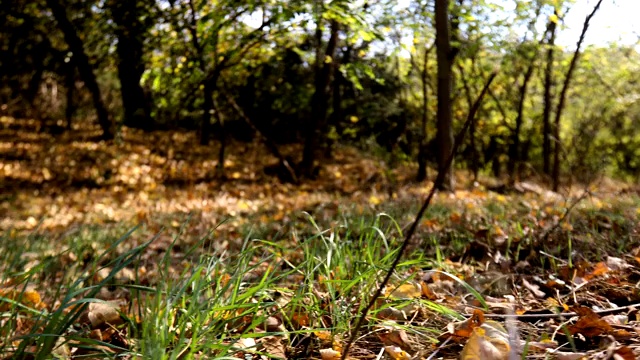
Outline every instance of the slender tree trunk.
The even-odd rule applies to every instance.
[[[332,89],[331,91],[332,111],[331,115],[329,117],[329,127],[333,127],[338,134],[342,133],[344,127],[342,123],[344,118],[344,111],[342,107],[343,97],[342,91],[344,80],[343,76],[340,70],[340,64],[348,64],[350,60],[350,50],[347,50],[339,61],[334,59],[332,70],[332,76],[333,80],[331,85]],[[331,158],[332,156],[333,145],[335,141],[331,139],[327,139],[324,153],[327,158]]]
[[[452,124],[453,120],[451,94],[452,84],[453,80],[452,67],[452,63],[454,56],[452,52],[450,33],[449,28],[450,24],[449,19],[449,0],[435,0],[435,7],[436,42],[437,50],[437,128],[438,156],[439,171],[443,171],[446,175],[443,184],[443,189],[448,190],[454,190],[454,178],[452,172],[453,165],[447,168],[447,161],[453,149],[454,139]]]
[[[216,169],[216,173],[217,177],[221,179],[225,179],[224,167],[226,148],[227,143],[224,118],[220,111],[214,98],[212,98],[213,110],[214,115],[219,125],[219,136],[220,146],[218,154],[218,163]]]
[[[196,53],[199,69],[205,77],[201,83],[203,90],[203,103],[202,108],[203,112],[201,121],[200,136],[200,145],[208,145],[210,141],[212,125],[210,121],[215,110],[214,97],[219,74],[216,69],[210,79],[207,75],[210,71],[204,56],[204,50],[197,33],[198,22],[195,8],[193,0],[189,0],[188,4],[191,13],[190,20],[190,25],[188,29],[191,35],[191,40]]]
[[[214,86],[212,86],[212,82],[205,80],[203,86],[203,103],[202,108],[203,112],[200,135],[200,145],[208,145],[210,141],[212,125],[211,122],[212,114],[214,111],[214,104],[213,100],[214,92]]]
[[[468,158],[470,163],[469,166],[472,172],[473,178],[473,182],[477,180],[479,169],[478,158],[479,158],[476,147],[476,123],[475,119],[470,122],[468,135],[469,137],[469,150],[467,153]],[[470,112],[475,102],[472,101],[471,94],[471,87],[466,80],[463,67],[460,65],[460,72]],[[472,68],[475,70],[476,63],[475,58],[471,58],[472,62]],[[492,75],[490,82],[492,82],[495,75]],[[478,110],[479,109],[475,109],[473,117]],[[481,95],[484,97],[484,94]]]
[[[327,61],[334,58],[335,50],[337,46],[339,27],[338,21],[331,21],[330,37],[323,55],[322,51],[317,51],[316,58],[315,90],[311,100],[311,117],[309,125],[307,129],[302,161],[300,165],[301,176],[312,177],[314,170],[314,163],[318,146],[324,137],[322,133],[326,119],[329,94],[328,89],[331,79],[331,70],[333,67],[332,63]]]
[[[140,3],[136,0],[121,1],[113,0],[108,4],[116,27],[115,33],[118,39],[116,50],[118,57],[118,74],[121,86],[121,94],[124,111],[124,124],[129,127],[148,130],[153,128],[149,101],[140,83],[144,71],[143,54],[143,35],[145,30],[140,20]]]
[[[514,181],[520,176],[517,172],[521,159],[520,142],[520,135],[523,123],[523,118],[524,106],[528,89],[528,85],[533,75],[536,55],[534,55],[530,60],[523,78],[523,82],[519,88],[519,96],[517,106],[517,113],[514,130],[511,135],[511,141],[509,151],[509,160],[507,166],[510,181]]]
[[[429,102],[428,85],[428,62],[429,54],[433,48],[433,46],[425,47],[423,63],[421,71],[422,99],[421,129],[418,159],[418,170],[416,179],[419,183],[427,179],[427,161],[428,151],[427,147],[428,141],[428,106]]]
[[[553,191],[558,191],[560,180],[560,153],[562,149],[560,135],[560,125],[562,113],[566,99],[566,95],[569,87],[573,72],[576,66],[579,57],[582,44],[592,18],[598,10],[603,0],[599,0],[590,14],[586,17],[580,37],[577,43],[575,51],[572,58],[564,81],[556,111],[555,117],[554,136],[556,144],[554,154],[554,160],[552,176],[553,183],[552,186]]]
[[[65,79],[66,95],[65,118],[66,122],[67,130],[72,130],[72,120],[75,109],[74,97],[75,89],[75,68],[71,62],[68,62],[65,67]]]
[[[54,17],[64,35],[65,40],[73,54],[73,60],[77,67],[80,75],[87,88],[91,94],[98,120],[103,132],[102,139],[113,139],[114,135],[110,118],[107,110],[101,98],[101,92],[95,75],[89,59],[84,50],[83,43],[66,13],[65,7],[60,0],[46,0],[47,5],[51,10]]]
[[[543,129],[542,133],[543,137],[543,173],[550,176],[551,162],[551,140],[552,136],[551,125],[551,113],[553,105],[552,94],[552,88],[554,87],[553,68],[555,45],[555,40],[557,24],[553,20],[549,25],[549,35],[544,78],[544,93],[543,97],[544,101],[543,118]],[[557,9],[553,12],[557,16],[558,12]]]

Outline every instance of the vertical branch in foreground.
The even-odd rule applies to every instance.
[[[582,45],[591,19],[598,10],[603,0],[599,0],[590,14],[586,17],[581,34],[577,43],[575,51],[572,58],[564,81],[556,111],[555,117],[554,136],[556,144],[554,152],[554,159],[552,175],[552,189],[557,192],[559,187],[560,177],[560,158],[561,144],[559,132],[561,117],[564,106],[566,100],[566,96],[572,75],[577,63]]]
[[[447,174],[458,148],[462,142],[467,131],[472,123],[486,93],[497,74],[495,70],[489,77],[481,92],[471,108],[469,112],[466,120],[462,128],[455,139],[452,150],[447,156],[446,160],[440,167],[432,188],[406,234],[396,255],[389,269],[370,300],[361,312],[347,342],[344,347],[341,356],[341,360],[346,360],[350,348],[357,336],[360,329],[363,325],[369,311],[379,297],[392,276],[409,244],[411,239],[416,231],[421,219],[422,218],[438,188],[444,184]]]

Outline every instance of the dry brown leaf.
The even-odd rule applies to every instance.
[[[572,307],[571,310],[577,313],[580,317],[576,323],[568,327],[569,332],[573,335],[579,333],[588,338],[591,338],[606,334],[609,334],[613,332],[612,326],[604,320],[592,310],[590,308],[582,306]]]
[[[403,320],[403,321],[407,319],[407,317],[406,313],[401,310],[397,309],[393,307],[387,307],[377,312],[376,313],[376,318],[383,320]]]
[[[257,345],[256,340],[253,338],[240,338],[234,345],[234,349],[239,351],[235,354],[235,356],[240,358],[244,358],[244,354],[245,352],[249,353],[253,353],[256,351]]]
[[[595,265],[593,270],[589,273],[584,276],[585,280],[590,280],[596,277],[601,276],[605,274],[610,271],[610,268],[604,262],[600,262]]]
[[[586,359],[588,358],[588,354],[584,353],[578,353],[562,352],[559,351],[555,352],[551,352],[554,356],[555,359],[560,360],[577,360]]]
[[[441,335],[439,338],[441,341],[447,338],[451,337],[455,341],[460,342],[464,341],[472,335],[474,329],[481,326],[485,321],[484,314],[482,311],[475,309],[472,317],[465,321],[460,323],[449,323],[447,326],[448,332]]]
[[[286,352],[286,348],[282,340],[282,337],[276,336],[266,336],[260,339],[260,343],[264,350],[262,351],[271,356],[268,358],[283,359],[287,359]],[[266,359],[268,357],[262,356]]]
[[[93,302],[89,304],[88,309],[87,316],[93,329],[105,324],[116,325],[124,323],[119,313],[120,301],[110,301],[108,302]]]
[[[410,342],[406,333],[404,330],[394,329],[386,329],[378,333],[378,337],[385,346],[393,346],[400,347],[402,350],[411,351],[412,349]]]
[[[438,297],[428,285],[423,281],[421,281],[420,284],[422,295],[426,298],[430,300],[436,300]]]
[[[474,329],[461,354],[461,360],[504,360],[508,358],[510,349],[508,339],[501,336],[491,337],[482,326]]]
[[[632,360],[637,359],[636,355],[635,354],[631,348],[627,346],[621,346],[620,348],[616,349],[613,355],[613,360]]]

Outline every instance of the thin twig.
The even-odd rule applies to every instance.
[[[540,242],[545,243],[549,236],[558,229],[561,225],[566,219],[572,210],[583,200],[590,194],[587,187],[583,193],[578,197],[566,208],[564,213],[560,219],[552,226],[545,231],[540,237]]]
[[[523,321],[532,321],[545,319],[558,318],[568,318],[572,317],[579,316],[576,312],[568,312],[566,313],[540,314],[484,314],[484,317],[488,319],[515,319]],[[596,311],[594,309],[594,313],[600,315],[608,315],[622,312],[636,308],[640,307],[640,303],[614,308],[600,310]],[[469,317],[472,315],[464,315]]]
[[[438,188],[444,184],[445,178],[448,171],[453,171],[450,168],[456,153],[464,138],[464,136],[474,119],[476,113],[480,106],[482,99],[487,92],[491,83],[497,75],[497,71],[494,71],[489,77],[484,87],[470,110],[466,120],[462,128],[456,137],[454,143],[452,150],[444,164],[440,167],[432,188],[410,227],[392,263],[383,280],[377,288],[376,291],[364,309],[362,309],[355,326],[352,331],[349,339],[343,348],[341,356],[341,360],[345,360],[352,344],[355,340],[359,331],[363,324],[369,311],[374,305],[392,276],[409,244],[412,237],[416,231],[421,219],[429,205]]]

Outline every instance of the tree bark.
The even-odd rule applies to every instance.
[[[450,33],[449,28],[450,24],[449,17],[449,0],[435,0],[435,15],[437,58],[437,129],[438,159],[439,171],[445,172],[445,180],[442,184],[442,190],[454,190],[454,178],[452,172],[452,162],[447,165],[447,161],[452,151],[454,143],[453,129],[452,124],[453,120],[451,94],[452,84],[452,63],[455,55],[452,51]]]
[[[522,83],[519,88],[519,96],[517,106],[517,115],[515,121],[515,127],[512,133],[509,151],[509,160],[507,166],[510,181],[514,181],[520,176],[517,172],[521,160],[520,143],[520,135],[523,123],[523,118],[524,106],[527,94],[528,86],[534,72],[535,58],[535,54],[530,60],[523,78]]]
[[[116,50],[118,57],[118,74],[121,86],[121,94],[124,112],[124,125],[134,128],[142,129],[147,131],[153,128],[149,101],[140,82],[145,69],[143,61],[143,37],[145,29],[140,20],[140,1],[132,0],[124,1],[112,0],[109,4],[112,17],[116,25],[115,33],[118,39]]]
[[[549,176],[551,167],[551,139],[552,135],[551,130],[551,113],[553,104],[552,95],[552,88],[554,87],[553,70],[555,40],[557,24],[552,20],[549,25],[549,35],[544,78],[544,93],[543,97],[544,101],[543,116],[543,129],[542,133],[543,139],[543,173]],[[556,8],[553,14],[557,16],[558,12]]]
[[[101,92],[91,64],[88,57],[85,52],[83,43],[66,13],[65,7],[62,3],[63,0],[46,0],[47,5],[51,10],[54,17],[64,36],[64,38],[73,54],[73,60],[77,67],[80,75],[87,88],[91,94],[97,117],[103,132],[102,138],[106,140],[113,139],[114,135],[110,118],[101,96]]]
[[[422,99],[421,130],[421,137],[419,146],[418,163],[418,169],[416,179],[419,183],[427,179],[427,161],[428,151],[427,147],[428,141],[427,139],[428,135],[428,105],[429,101],[428,86],[428,58],[429,54],[433,48],[433,46],[425,47],[423,63],[421,71]]]
[[[75,112],[74,93],[75,95],[75,66],[73,66],[72,62],[68,62],[65,67],[65,77],[66,97],[65,116],[66,122],[66,126],[67,130],[72,130],[72,125],[73,115]]]
[[[301,175],[309,178],[313,177],[314,169],[314,163],[316,156],[317,149],[320,143],[320,139],[324,138],[323,130],[326,119],[329,94],[328,88],[331,80],[331,71],[333,67],[331,61],[326,61],[334,58],[337,45],[339,28],[339,23],[335,20],[331,22],[330,33],[330,38],[326,46],[324,53],[317,51],[316,59],[315,90],[311,100],[311,118],[307,128],[302,161],[300,165]],[[320,43],[316,46],[320,47]]]
[[[576,66],[579,57],[582,44],[592,18],[598,10],[603,0],[599,0],[590,14],[586,17],[581,34],[577,43],[575,51],[572,58],[564,81],[556,111],[554,130],[554,139],[556,143],[554,153],[554,160],[552,176],[552,189],[557,192],[559,188],[560,178],[560,153],[561,149],[560,128],[561,117],[566,99],[566,95],[569,87],[573,72]]]
[[[220,146],[218,154],[218,162],[216,168],[216,176],[220,179],[225,179],[224,167],[226,148],[227,143],[224,118],[217,105],[216,100],[212,97],[213,111],[215,118],[219,125],[219,136]]]
[[[205,80],[203,86],[203,101],[202,110],[203,110],[201,127],[200,136],[200,145],[208,145],[210,141],[212,126],[211,122],[212,114],[215,110],[214,109],[214,104],[213,100],[214,92],[214,87],[210,81]]]

